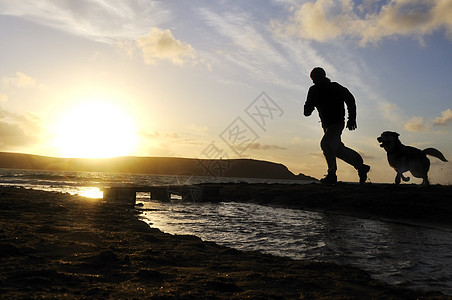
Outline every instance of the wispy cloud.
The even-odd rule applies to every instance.
[[[192,124],[186,127],[186,128],[190,130],[190,131],[202,136],[207,135],[207,133],[209,130],[210,129],[206,126],[201,126],[194,124]]]
[[[194,145],[198,145],[202,144],[202,141],[198,141],[198,139],[192,135],[188,134],[181,135],[180,133],[172,131],[164,132],[157,131],[147,132],[142,130],[138,132],[138,135],[146,140],[151,141],[155,143],[168,143],[177,144]]]
[[[52,1],[34,0],[12,1],[0,1],[0,14],[17,16],[35,23],[80,36],[88,39],[111,44],[119,47],[126,56],[132,57],[137,49],[141,50],[144,60],[148,64],[153,64],[160,60],[168,60],[175,64],[181,65],[189,59],[193,59],[196,55],[191,45],[175,38],[170,30],[159,29],[157,26],[171,19],[173,14],[161,1],[153,1],[113,0],[109,1],[95,0],[65,1]]]
[[[87,38],[99,41],[111,43],[119,39],[127,38],[132,39],[142,35],[151,28],[160,24],[171,18],[171,13],[163,5],[160,1],[108,0],[110,1],[96,0],[60,1],[32,0],[23,0],[19,1],[11,0],[4,0],[0,2],[0,14],[17,16],[42,25],[50,27]]]
[[[276,145],[271,144],[263,144],[256,142],[249,144],[249,149],[252,150],[261,150],[265,151],[270,150],[272,151],[277,150],[286,150],[287,148]]]
[[[356,38],[362,46],[372,43],[376,43],[385,38],[396,36],[408,36],[416,38],[421,41],[424,36],[439,30],[444,29],[448,38],[452,39],[452,2],[448,0],[431,1],[427,0],[392,0],[381,6],[373,1],[364,1],[358,4],[349,0],[317,0],[313,2],[307,2],[300,5],[286,22],[281,23],[280,29],[302,38],[324,42],[340,37],[349,37]]]
[[[162,131],[150,131],[140,130],[137,134],[142,138],[140,147],[145,155],[162,156],[187,156],[187,152],[190,153],[187,149],[191,149],[196,154],[200,146],[204,145],[205,141],[202,137],[191,132]]]
[[[399,111],[399,107],[396,104],[385,101],[382,101],[378,107],[381,114],[385,119],[394,122],[399,122],[402,118]]]
[[[270,24],[259,21],[256,17],[244,10],[236,11],[220,11],[204,8],[198,8],[198,14],[207,26],[211,28],[220,35],[222,43],[217,50],[209,49],[215,52],[218,63],[224,65],[225,60],[236,66],[246,71],[253,79],[279,85],[288,88],[298,88],[297,83],[294,83],[291,78],[281,76],[293,67],[293,61],[287,58],[285,51],[281,47],[278,40],[272,37],[272,30]]]
[[[288,62],[275,47],[271,45],[271,41],[264,37],[263,33],[268,33],[267,24],[263,24],[256,20],[254,16],[244,11],[236,12],[217,12],[203,8],[198,10],[200,15],[207,24],[213,28],[224,37],[228,39],[228,42],[242,50],[238,54],[251,53],[257,56],[253,57],[248,57],[249,61],[256,63],[263,62],[270,62],[277,65],[287,65]],[[266,58],[261,60],[260,58]]]
[[[416,117],[413,117],[405,123],[404,128],[406,130],[412,132],[419,132],[428,131],[428,126],[424,120],[424,118],[415,116]]]

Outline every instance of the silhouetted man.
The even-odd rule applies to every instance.
[[[354,96],[350,93],[348,89],[326,77],[326,72],[321,67],[316,67],[311,71],[310,76],[313,81],[314,85],[310,87],[304,107],[304,115],[309,117],[316,108],[318,111],[324,133],[323,137],[320,144],[328,166],[328,173],[325,178],[319,180],[323,183],[334,184],[338,181],[336,173],[337,169],[336,157],[353,166],[358,172],[360,184],[365,183],[370,167],[364,164],[360,154],[344,145],[341,140],[341,135],[345,125],[345,112],[344,103],[346,104],[348,113],[348,120],[346,126],[349,130],[354,130],[357,128],[356,119],[356,106]]]

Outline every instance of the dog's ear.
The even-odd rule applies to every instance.
[[[392,133],[395,137],[399,137],[401,135],[396,132],[392,132]]]

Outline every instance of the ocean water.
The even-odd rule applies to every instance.
[[[152,226],[171,234],[186,234],[195,235],[205,240],[242,250],[255,250],[275,255],[308,260],[352,265],[368,271],[373,277],[395,285],[439,291],[452,296],[452,232],[422,227],[411,226],[350,217],[291,209],[269,207],[247,203],[224,202],[219,204],[197,203],[165,203],[153,201],[144,201],[142,218]]]
[[[407,226],[399,224],[291,209],[268,207],[255,204],[230,202],[214,203],[200,203],[182,202],[177,199],[168,203],[149,201],[147,194],[138,195],[138,201],[142,203],[140,218],[150,225],[170,234],[190,234],[198,236],[204,240],[214,242],[241,250],[254,250],[295,259],[304,259],[352,265],[366,270],[374,277],[395,285],[439,291],[452,296],[452,231],[448,231],[423,227]],[[100,173],[92,172],[66,172],[0,169],[0,185],[19,186],[41,190],[65,192],[98,198],[102,197],[101,188],[114,185],[134,184],[149,185],[193,184],[206,182],[293,183],[295,181],[248,179],[233,179],[198,177]]]
[[[49,191],[55,191],[73,194],[95,198],[102,198],[102,188],[111,186],[126,185],[160,186],[173,185],[191,185],[203,183],[225,183],[229,182],[234,183],[244,182],[251,183],[285,183],[289,184],[298,183],[303,183],[303,181],[297,180],[264,179],[252,178],[230,178],[195,176],[161,175],[136,174],[89,172],[53,171],[41,170],[6,169],[0,168],[0,185],[20,186],[24,187]],[[309,181],[304,182],[309,184]]]

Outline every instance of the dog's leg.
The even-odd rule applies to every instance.
[[[398,173],[397,172],[395,179],[395,183],[396,185],[400,184],[401,180],[400,174]]]
[[[423,177],[423,182],[420,184],[423,186],[429,186],[429,181],[427,177],[425,177],[424,179]]]
[[[409,176],[407,177],[404,176],[402,172],[400,175],[402,179],[402,180],[406,182],[410,180],[410,177]]]
[[[397,173],[395,179],[395,184],[400,184],[401,180],[405,181],[406,182],[410,180],[410,177],[405,177],[403,174],[403,172],[397,171]]]

